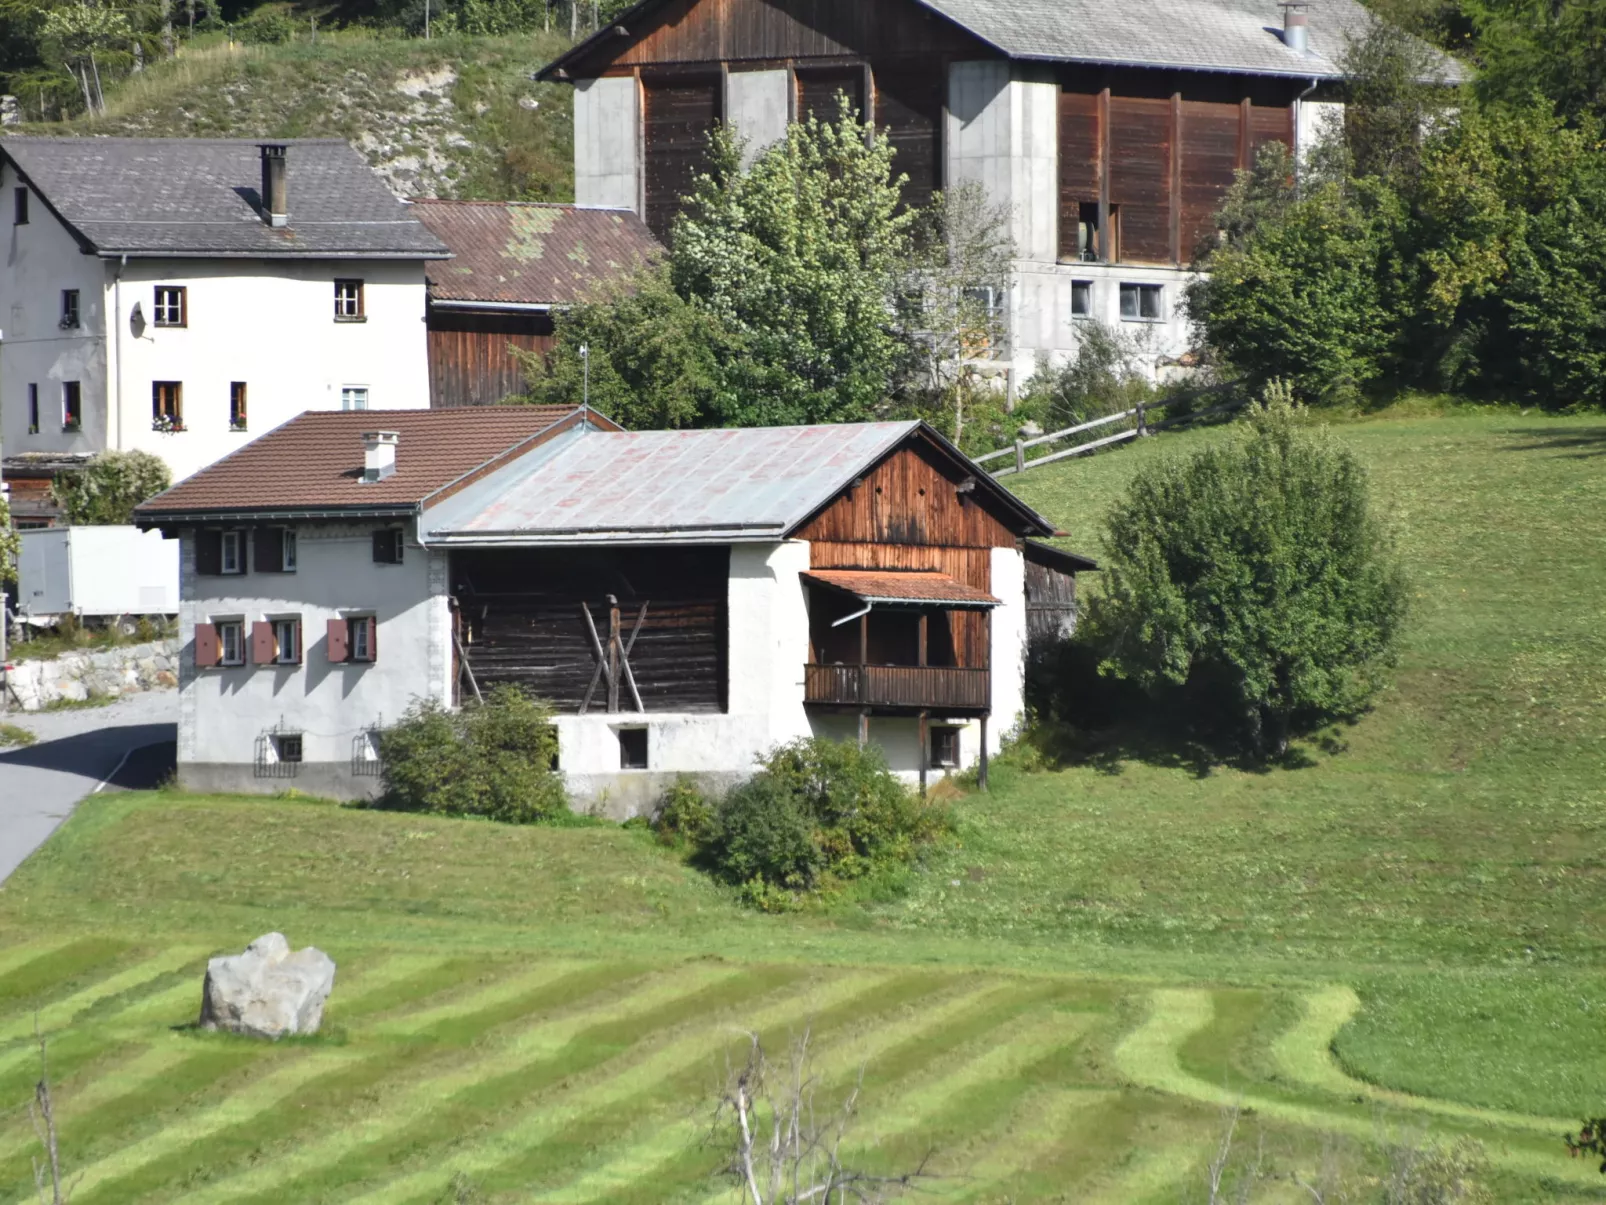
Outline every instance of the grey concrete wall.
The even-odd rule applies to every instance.
[[[641,210],[640,145],[640,106],[639,85],[633,77],[577,81],[574,91],[574,136],[575,198],[579,205]]]
[[[354,775],[348,762],[305,762],[298,765],[293,776],[258,777],[253,763],[192,763],[181,765],[177,781],[182,789],[199,793],[218,794],[274,795],[293,790],[302,794],[345,801],[376,798],[380,791],[380,778]]]
[[[1058,208],[1057,127],[1058,86],[1051,80],[1034,80],[1024,69],[1002,61],[959,62],[950,65],[946,179],[951,185],[973,180],[981,186],[990,204],[1008,209],[1011,235],[1021,259],[1051,263],[1056,259]]]
[[[749,166],[761,151],[785,137],[790,112],[788,71],[783,70],[763,70],[759,71],[731,71],[727,81],[727,117],[745,140],[743,166]]]

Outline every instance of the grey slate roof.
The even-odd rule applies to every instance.
[[[1358,0],[1309,0],[1309,54],[1296,54],[1282,41],[1283,11],[1278,0],[860,0],[866,4],[917,3],[945,17],[1012,59],[1136,66],[1319,79],[1338,79],[1347,37],[1362,33],[1371,17]],[[645,0],[540,70],[536,78],[553,79],[558,71],[582,63],[593,50],[619,42],[617,29],[636,30],[648,14],[663,7],[667,0]],[[1452,57],[1435,52],[1443,82],[1457,84],[1468,77],[1467,70]]]
[[[12,161],[49,207],[74,231],[85,248],[102,255],[288,257],[445,258],[450,252],[386,187],[352,147],[339,140],[271,140],[287,146],[289,225],[271,229],[255,209],[261,177],[258,141],[230,139],[76,138],[17,136],[0,139],[0,153]]]
[[[588,431],[561,436],[424,512],[420,526],[431,544],[512,545],[669,542],[702,543],[769,541],[784,538],[886,453],[921,432],[960,459],[960,454],[918,421],[763,428],[625,432]],[[1050,535],[1055,528],[977,469],[976,488],[993,495],[1015,512],[1023,529]]]
[[[1338,78],[1347,38],[1361,35],[1373,17],[1355,0],[1311,0],[1309,7],[1309,53],[1297,54],[1282,41],[1283,11],[1277,0],[919,0],[1014,58],[1083,62],[1305,77]],[[1459,82],[1466,73],[1452,58],[1441,56],[1445,82]]]

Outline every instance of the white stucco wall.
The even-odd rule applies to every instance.
[[[0,228],[5,238],[5,264],[0,276],[0,443],[8,455],[26,452],[88,453],[106,446],[105,408],[91,401],[104,396],[107,368],[105,293],[106,267],[98,258],[84,255],[73,238],[34,193],[30,197],[28,224],[14,224],[14,189],[21,183],[8,163],[0,172]],[[80,381],[84,408],[82,428],[75,433],[62,430],[62,382]],[[75,331],[59,327],[62,290],[79,289],[81,324]],[[38,385],[40,431],[29,435],[28,384]]]
[[[581,205],[641,211],[642,199],[640,121],[640,86],[634,77],[612,77],[577,81],[574,87],[574,153],[576,202]]]
[[[1017,381],[1023,383],[1032,373],[1039,353],[1058,363],[1073,358],[1089,322],[1101,322],[1134,344],[1141,362],[1152,371],[1160,362],[1178,357],[1192,346],[1191,328],[1184,302],[1185,287],[1195,274],[1183,268],[1095,263],[1045,263],[1019,262],[1013,296],[1013,363]],[[1160,321],[1123,319],[1120,312],[1120,287],[1122,283],[1161,285],[1164,317]],[[1084,318],[1072,314],[1072,288],[1076,281],[1092,282],[1092,316]]]
[[[727,712],[723,714],[627,713],[557,716],[561,766],[576,806],[619,818],[650,811],[664,789],[680,774],[696,775],[718,790],[750,774],[760,758],[776,745],[809,734],[811,729],[803,705],[803,668],[808,656],[807,598],[799,575],[810,565],[807,542],[732,546],[727,600],[729,620]],[[648,731],[648,769],[621,770],[618,729],[644,726]]]
[[[997,753],[1004,737],[1021,722],[1025,712],[1024,689],[1027,646],[1027,623],[1025,589],[1025,560],[1022,551],[1010,547],[991,549],[991,592],[1004,603],[992,611],[991,628],[992,705],[988,736],[990,753]]]
[[[178,771],[181,782],[198,790],[271,791],[294,787],[314,793],[343,793],[341,783],[348,778],[354,737],[382,723],[393,722],[418,697],[449,698],[449,658],[443,644],[449,637],[449,613],[441,555],[423,552],[409,536],[402,565],[374,564],[369,525],[303,525],[297,529],[298,570],[292,574],[252,573],[226,577],[196,575],[194,537],[184,537],[181,558],[181,654]],[[195,624],[242,618],[248,643],[251,622],[292,616],[302,619],[303,649],[299,666],[194,667]],[[377,616],[377,659],[371,663],[331,663],[328,658],[326,621],[353,614]],[[278,727],[303,734],[304,760],[295,778],[256,778],[254,771],[258,737]],[[358,779],[358,787],[376,788],[378,779]]]
[[[727,120],[737,129],[744,140],[743,167],[750,166],[759,153],[785,136],[790,114],[789,74],[784,70],[733,71],[728,75],[726,88]]]
[[[1299,101],[1296,107],[1296,119],[1295,132],[1297,161],[1301,167],[1305,164],[1312,149],[1326,138],[1342,136],[1345,106],[1341,101],[1307,99]]]
[[[429,399],[423,264],[419,261],[314,261],[131,260],[113,288],[110,309],[122,312],[124,329],[113,347],[121,362],[122,412],[118,422],[116,393],[110,400],[113,444],[143,449],[163,457],[179,480],[308,409],[340,409],[343,386],[365,387],[370,409],[427,408]],[[161,380],[182,381],[185,431],[168,435],[152,429],[152,383]],[[187,289],[186,327],[159,327],[152,324],[156,285],[180,285]],[[364,281],[364,322],[335,321],[333,281],[338,278]],[[236,380],[247,384],[248,430],[229,430],[230,383]],[[136,302],[145,322],[137,338],[130,324]]]

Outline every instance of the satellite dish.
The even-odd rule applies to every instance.
[[[133,305],[130,315],[130,327],[134,338],[141,338],[147,325],[143,315],[141,303],[137,301]]]

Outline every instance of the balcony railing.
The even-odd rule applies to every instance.
[[[805,666],[805,702],[811,704],[913,708],[939,711],[945,709],[984,710],[989,707],[989,670],[982,668],[809,664]]]

